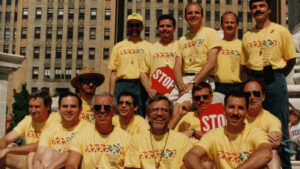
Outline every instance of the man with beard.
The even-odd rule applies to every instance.
[[[185,135],[176,132],[168,128],[168,124],[172,111],[172,103],[164,96],[160,95],[156,95],[150,98],[149,99],[146,105],[147,109],[147,117],[149,121],[150,127],[151,129],[133,136],[125,155],[125,163],[124,167],[128,169],[138,168],[145,169],[155,169],[159,168],[161,169],[180,168],[183,164],[182,160],[184,155],[192,146],[188,139]]]
[[[135,115],[135,111],[137,110],[136,96],[129,92],[123,91],[118,97],[118,108],[119,114],[114,116],[113,119],[113,125],[121,128],[127,132],[128,134],[133,135],[140,133],[140,132],[145,131],[149,129],[149,126],[146,120],[138,115]]]
[[[273,156],[272,161],[268,163],[268,167],[272,169],[280,169],[280,161],[277,149],[280,145],[282,137],[281,128],[281,123],[279,119],[268,111],[263,109],[263,102],[265,98],[265,91],[263,87],[261,82],[255,79],[248,79],[243,85],[243,91],[249,100],[248,114],[246,120],[248,123],[254,127],[260,128],[268,134],[268,137],[272,147]]]
[[[187,100],[191,102],[192,101],[191,92],[193,85],[199,84],[200,82],[205,81],[210,72],[212,71],[216,64],[218,54],[221,48],[220,45],[220,41],[218,33],[213,29],[206,27],[202,26],[203,10],[200,4],[193,2],[187,5],[185,9],[185,19],[189,25],[190,28],[190,32],[184,36],[180,38],[179,43],[178,52],[176,52],[176,57],[174,69],[174,76],[177,88],[174,88],[170,94],[169,99],[176,102],[181,103]]]
[[[79,95],[82,101],[82,110],[79,117],[80,120],[85,120],[89,122],[94,122],[94,118],[91,105],[92,99],[95,94],[96,88],[101,85],[104,81],[104,76],[101,74],[97,73],[90,67],[84,67],[84,68],[80,70],[79,74],[71,80],[71,84],[75,89],[79,90]]]
[[[112,95],[117,99],[122,91],[128,91],[132,93],[137,96],[137,100],[138,108],[137,113],[144,117],[145,115],[144,108],[143,104],[146,99],[145,95],[146,93],[143,87],[140,82],[140,66],[144,56],[148,55],[148,50],[151,44],[146,41],[141,39],[140,34],[144,27],[143,24],[143,19],[141,15],[137,13],[132,13],[134,14],[128,16],[127,21],[127,31],[129,35],[128,39],[126,39],[120,42],[113,47],[108,67],[111,71],[110,77],[109,92]]]
[[[223,14],[221,18],[221,28],[224,33],[224,37],[221,41],[221,46],[222,48],[218,56],[216,67],[214,71],[215,87],[215,91],[221,93],[225,95],[234,91],[239,91],[241,86],[241,77],[240,79],[241,72],[240,65],[241,60],[242,44],[240,40],[236,38],[236,31],[238,27],[238,19],[235,13],[228,11]]]
[[[265,166],[272,158],[272,152],[270,144],[269,145],[267,134],[263,131],[257,128],[255,128],[244,123],[247,114],[248,102],[246,97],[241,93],[232,93],[225,96],[225,116],[227,120],[227,126],[211,130],[205,134],[197,144],[184,156],[184,163],[187,169],[192,169],[201,168],[201,161],[203,157],[208,156],[214,163],[216,169],[229,169],[236,168],[240,169],[261,168]]]
[[[59,168],[63,166],[67,158],[68,154],[68,147],[71,141],[78,132],[83,128],[84,128],[87,123],[85,120],[80,121],[79,117],[82,107],[82,103],[80,97],[73,93],[69,92],[60,95],[59,100],[59,112],[62,119],[58,122],[54,123],[49,127],[42,133],[39,141],[39,145],[34,157],[33,164],[33,169],[48,168]]]
[[[294,43],[290,32],[284,27],[270,21],[269,16],[271,12],[270,4],[270,0],[250,0],[249,5],[252,15],[256,22],[255,27],[246,33],[243,37],[242,43],[243,47],[242,63],[248,68],[247,72],[248,78],[255,78],[261,81],[266,89],[264,105],[262,106],[276,116],[281,122],[282,126],[283,140],[289,139],[288,124],[289,107],[287,86],[285,76],[287,76],[294,67],[296,59],[296,52]],[[289,169],[291,168],[289,154],[284,151],[279,151],[279,156],[280,154],[282,168]]]

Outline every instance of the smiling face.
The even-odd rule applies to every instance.
[[[50,110],[50,106],[45,106],[44,103],[43,99],[39,97],[35,98],[33,98],[29,100],[29,113],[34,121],[35,121],[40,123],[46,121],[49,115],[48,112]]]
[[[202,23],[202,19],[203,17],[201,13],[201,7],[197,4],[191,4],[187,6],[186,10],[185,19],[189,25],[190,29],[196,28],[200,28],[200,27]]]
[[[80,92],[88,95],[94,95],[96,90],[96,80],[94,79],[81,79],[80,82]]]
[[[247,96],[249,100],[249,104],[248,111],[249,115],[254,117],[258,115],[263,109],[263,102],[265,98],[265,94],[263,94],[262,89],[262,88],[258,82],[254,81],[250,81],[244,86],[243,91]]]
[[[127,30],[130,37],[136,38],[140,37],[140,34],[143,29],[143,25],[142,22],[141,22],[138,20],[132,19],[134,20],[129,20],[127,23]]]
[[[167,131],[168,131],[168,125],[170,118],[170,106],[167,100],[158,100],[160,101],[155,101],[150,104],[149,113],[148,111],[147,115],[151,129],[151,131],[153,131],[156,133],[163,133]]]
[[[268,5],[266,1],[259,1],[257,2],[253,2],[251,5],[251,13],[254,18],[255,18],[256,22],[261,22],[266,21],[269,17],[270,12],[271,14],[271,10]]]
[[[79,107],[79,103],[76,97],[74,96],[67,96],[62,98],[61,103],[59,109],[60,114],[61,114],[63,124],[64,123],[72,123],[77,124],[77,123],[79,120],[79,116],[81,112],[81,108]]]
[[[192,98],[194,106],[197,108],[197,112],[200,113],[202,113],[207,106],[212,103],[213,96],[210,92],[208,88],[203,88],[199,90],[196,90],[193,94],[193,98]]]
[[[223,30],[225,35],[229,35],[234,36],[236,32],[237,27],[238,29],[238,24],[236,20],[236,18],[234,14],[229,13],[229,14],[224,15],[223,17],[223,21],[221,25],[222,30]]]
[[[122,96],[121,96],[118,102],[118,106],[119,116],[126,118],[130,118],[131,119],[134,115],[134,113],[137,109],[138,108],[137,105],[134,105],[133,100],[134,99],[130,96],[124,96],[126,95]]]
[[[97,96],[94,100],[94,105],[93,110],[95,118],[95,123],[99,128],[108,129],[112,126],[112,119],[115,113],[115,110],[113,106],[113,99],[112,97],[108,95],[103,95],[105,96]]]
[[[227,103],[225,109],[225,115],[227,122],[227,129],[232,133],[236,133],[241,131],[244,127],[244,121],[246,117],[247,113],[246,103],[246,99],[243,97],[239,97],[229,96],[227,100]]]
[[[173,39],[175,28],[172,24],[172,20],[168,19],[164,19],[160,21],[157,29],[159,33],[160,37],[160,41],[165,44],[167,44],[173,41]]]

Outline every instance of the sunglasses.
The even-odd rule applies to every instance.
[[[245,94],[248,99],[251,95],[252,93],[255,97],[259,98],[261,96],[261,92],[259,91],[248,91],[243,93]]]
[[[104,106],[104,110],[105,112],[109,112],[111,110],[112,106],[110,105],[100,105],[96,104],[96,106],[95,104],[93,108],[95,108],[93,109],[99,112],[100,110],[101,112],[102,106]]]
[[[194,100],[196,101],[200,101],[201,100],[201,96],[204,100],[208,100],[209,99],[209,95],[197,95],[199,96],[194,96]]]
[[[81,83],[88,85],[91,83],[94,85],[96,84],[96,80],[94,79],[84,79],[80,81],[82,82]]]
[[[132,27],[130,28],[135,27],[139,28],[143,25],[141,23],[128,23],[128,25],[127,23],[128,27]]]
[[[167,108],[163,107],[161,108],[155,107],[153,108],[149,111],[154,112],[155,112],[155,113],[159,111],[159,110],[163,112],[169,113],[170,110]]]
[[[125,103],[127,106],[131,106],[133,104],[131,102],[127,101],[118,101],[120,102],[117,104],[122,105]]]

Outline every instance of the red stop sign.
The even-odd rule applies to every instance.
[[[173,90],[174,86],[174,80],[173,69],[172,69],[168,66],[166,67],[161,67],[156,69],[151,78],[152,82],[152,88],[154,89],[160,94],[170,93]]]
[[[207,106],[207,107],[204,111],[200,116],[201,130],[204,134],[205,133],[212,129],[218,128],[226,125],[226,121],[224,113],[224,107],[222,103],[215,103],[217,104],[212,104]]]

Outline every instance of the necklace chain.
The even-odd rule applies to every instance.
[[[168,139],[169,135],[169,131],[168,130],[168,134],[164,145],[162,153],[160,155],[159,160],[160,161],[156,162],[156,157],[154,153],[153,142],[152,144],[151,134],[151,130],[150,132],[150,140],[153,154],[155,163],[155,167],[158,169],[160,167],[160,163],[162,158],[162,154],[164,153]]]
[[[100,155],[98,159],[96,153],[96,152],[95,150],[96,164],[96,169],[99,169],[99,165],[98,165],[102,157],[105,152],[104,150]],[[104,144],[105,147],[110,139],[111,133],[110,133],[107,139]],[[94,139],[93,137],[94,144],[95,146],[95,135],[97,131],[96,132],[96,127],[94,127]]]

